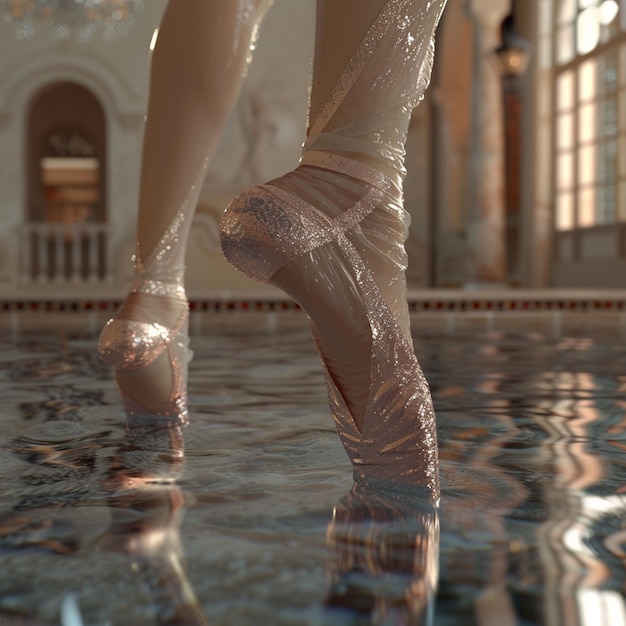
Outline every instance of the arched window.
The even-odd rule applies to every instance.
[[[44,155],[40,160],[40,176],[43,193],[43,213],[40,217],[43,221],[70,225],[93,221],[100,221],[101,205],[99,201],[100,191],[100,159],[96,156],[97,152],[93,141],[76,128],[65,128],[55,131],[48,136]]]
[[[96,282],[106,279],[106,133],[104,112],[96,97],[82,86],[69,82],[59,82],[46,87],[34,97],[28,113],[27,144],[27,187],[26,191],[27,203],[22,245],[22,276],[25,281],[52,282]]]
[[[106,133],[104,112],[99,102],[88,90],[76,84],[65,82],[46,87],[34,100],[30,110],[28,131],[29,135],[27,156],[29,177],[28,192],[29,221],[63,222],[67,224],[105,221],[105,176]]]

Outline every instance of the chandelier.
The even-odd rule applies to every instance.
[[[0,17],[12,30],[15,37],[21,40],[30,39],[40,33],[47,33],[55,39],[62,40],[75,39],[80,42],[90,42],[96,35],[105,40],[112,40],[125,35],[135,20],[135,15],[143,11],[143,0],[0,0]]]

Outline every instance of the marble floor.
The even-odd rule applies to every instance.
[[[438,419],[443,493],[439,510],[423,506],[418,496],[391,484],[353,485],[352,470],[329,417],[320,367],[301,312],[199,314],[192,320],[194,359],[189,370],[189,425],[183,429],[135,421],[129,428],[110,370],[98,361],[95,348],[100,318],[69,313],[0,319],[0,624],[81,626],[178,624],[240,626],[401,624],[466,625],[626,626],[626,335],[623,317],[568,317],[566,325],[549,317],[479,318],[413,317],[415,348],[431,385]]]

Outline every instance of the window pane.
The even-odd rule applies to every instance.
[[[598,199],[597,222],[599,224],[607,224],[614,223],[616,219],[616,187],[613,185],[606,185],[598,188]]]
[[[613,94],[618,86],[618,59],[615,49],[602,56],[600,60],[600,70],[598,78],[600,83],[599,88],[600,94]]]
[[[558,15],[558,23],[561,24],[570,23],[574,21],[577,13],[576,0],[560,0],[560,7]]]
[[[601,118],[599,128],[598,128],[600,137],[614,138],[617,133],[618,114],[617,99],[614,97],[606,100],[602,101],[600,106]]]
[[[572,148],[574,144],[574,113],[559,115],[557,130],[558,137],[557,138],[557,146],[559,150],[568,149]]]
[[[590,7],[578,15],[576,34],[577,34],[577,52],[581,55],[587,54],[595,49],[600,41],[600,35],[601,33],[599,19],[599,12],[597,7]]]
[[[626,181],[623,180],[619,186],[619,201],[617,206],[618,210],[618,215],[617,217],[619,221],[626,221]]]
[[[573,153],[567,151],[566,153],[560,154],[558,158],[557,175],[557,186],[559,190],[570,189],[574,186],[574,179],[573,175],[574,167],[574,162]]]
[[[595,98],[597,93],[597,61],[594,59],[589,59],[580,66],[579,73],[579,86],[578,84],[579,98],[582,101],[587,101]]]
[[[559,28],[557,38],[557,60],[559,64],[564,64],[572,60],[575,56],[575,32],[574,25],[564,26]]]
[[[578,130],[579,134],[579,142],[586,143],[593,141],[596,135],[597,111],[597,107],[596,103],[591,103],[581,107],[579,111],[579,126]]]
[[[596,172],[597,148],[594,144],[583,147],[579,150],[579,159],[578,176],[579,184],[586,185],[593,183],[596,179]]]
[[[626,5],[619,0],[557,0],[556,23],[553,33],[554,41],[555,65],[568,64],[567,72],[557,75],[555,83],[556,96],[555,161],[555,228],[559,230],[590,227],[600,224],[611,224],[619,220],[626,222],[626,43],[619,28],[621,13]]]
[[[617,176],[617,140],[612,140],[599,145],[597,153],[598,169],[598,179],[606,182],[615,183]]]
[[[580,190],[578,194],[578,223],[579,227],[592,227],[595,223],[595,192],[594,188],[587,187]]]
[[[574,228],[575,225],[574,220],[574,198],[573,193],[560,193],[557,199],[556,216],[556,228],[559,230],[568,230]]]
[[[572,109],[574,105],[574,71],[568,71],[560,75],[557,82],[557,109],[560,111]]]
[[[619,5],[617,0],[605,0],[600,4],[599,13],[599,20],[602,26],[608,26],[612,24],[617,17],[619,13]]]
[[[617,0],[605,0],[599,5],[598,14],[598,19],[599,21],[601,34],[600,39],[602,43],[606,43],[615,37],[619,32],[619,23],[617,19],[619,12],[619,5]]]

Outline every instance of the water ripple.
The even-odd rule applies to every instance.
[[[442,496],[439,511],[426,507],[420,494],[397,494],[392,486],[353,485],[351,469],[328,415],[320,367],[302,316],[282,317],[274,327],[265,316],[216,316],[193,341],[196,355],[189,378],[191,424],[185,429],[146,422],[128,428],[110,372],[96,359],[94,336],[46,331],[4,336],[0,342],[0,480],[0,622],[57,625],[62,615],[80,615],[85,624],[204,624],[333,625],[350,623],[376,610],[394,614],[399,623],[418,624],[434,604],[436,626],[476,624],[490,617],[508,623],[557,625],[586,624],[591,606],[623,607],[626,551],[626,354],[624,340],[599,336],[547,337],[535,332],[441,333],[416,324],[415,347],[433,388],[441,450]],[[437,550],[440,570],[437,598],[434,594]]]

